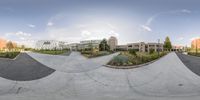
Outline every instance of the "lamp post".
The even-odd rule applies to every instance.
[[[158,56],[160,56],[159,51],[160,53],[160,39],[158,39]]]
[[[196,44],[196,56],[197,54],[197,39],[195,40]]]

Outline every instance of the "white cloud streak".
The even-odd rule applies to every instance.
[[[29,24],[28,27],[33,28],[37,27],[36,26],[32,24]]]
[[[47,26],[53,26],[55,24],[53,22],[49,22],[48,21]]]
[[[143,25],[141,25],[141,27],[144,31],[149,32],[153,31],[152,30],[149,26]]]
[[[171,11],[163,12],[158,13],[150,17],[144,25],[142,25],[143,30],[149,32],[153,31],[152,30],[150,27],[151,23],[157,18],[162,15],[167,14],[175,14],[182,13],[189,14],[193,12],[187,9],[183,9],[181,10],[175,10]]]

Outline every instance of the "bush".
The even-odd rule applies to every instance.
[[[150,52],[148,53],[153,54],[154,53],[154,49],[150,49]]]
[[[90,51],[81,51],[81,55],[82,54],[87,57],[90,58],[102,56],[111,54],[111,52],[105,51],[94,52]]]
[[[135,50],[134,49],[130,49],[129,52],[130,54],[136,56],[137,55]]]
[[[35,52],[45,54],[57,55],[62,54],[69,52],[71,51],[67,50],[49,50],[45,49],[47,50],[41,49],[43,50],[33,50],[33,52]]]
[[[134,53],[130,51],[128,52],[122,52],[117,56],[112,59],[108,64],[110,65],[119,66],[128,66],[142,64],[155,60],[167,54],[169,52],[160,52],[160,55],[157,54],[159,53],[155,53],[155,52],[151,54],[142,52],[137,52],[137,56],[132,55],[134,54],[129,54],[131,53],[129,52]]]
[[[92,54],[92,51],[81,51],[81,54]]]
[[[2,52],[1,54],[0,52],[0,57],[5,58],[11,58],[12,59],[16,57],[20,52]]]
[[[127,56],[123,55],[118,55],[117,57],[116,55],[110,63],[112,65],[124,65],[128,63],[129,59]]]
[[[200,57],[200,53],[192,52],[188,52],[188,55],[196,56]]]

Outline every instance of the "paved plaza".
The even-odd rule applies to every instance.
[[[29,52],[29,53],[21,55],[23,59],[23,55],[31,59],[36,59],[31,62],[37,63],[33,66],[29,66],[25,63],[26,66],[18,67],[14,66],[15,64],[9,67],[10,70],[9,73],[18,72],[17,75],[21,72],[29,72],[30,68],[34,73],[35,67],[43,70],[33,74],[35,75],[43,73],[50,72],[49,74],[44,74],[47,75],[34,80],[22,81],[14,80],[3,76],[3,71],[0,72],[0,100],[200,100],[200,77],[192,71],[189,67],[191,67],[190,64],[186,64],[185,59],[187,58],[180,58],[183,56],[181,54],[171,53],[165,56],[149,65],[137,68],[131,69],[116,69],[108,68],[104,66],[111,58],[119,53],[106,56],[90,59],[84,58],[81,54],[77,52],[73,52],[68,56],[50,55],[33,53]],[[2,64],[2,60],[1,58],[0,67],[6,69],[6,67]],[[200,66],[197,64],[192,66],[196,67]],[[22,59],[20,57],[15,59]],[[41,66],[36,66],[37,64]],[[15,69],[19,68],[20,70]]]

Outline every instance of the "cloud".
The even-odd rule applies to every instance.
[[[179,36],[178,41],[180,41],[184,40],[184,37],[180,37]]]
[[[162,12],[155,14],[148,19],[145,24],[141,26],[142,29],[147,32],[151,32],[152,30],[150,27],[151,24],[154,20],[162,15],[167,14],[174,14],[183,13],[187,13],[188,14],[192,12],[193,11],[191,11],[187,9],[183,9],[181,10],[175,10],[164,12]]]
[[[188,14],[192,12],[193,11],[191,11],[187,9],[183,9],[179,10],[174,10],[165,12],[161,12],[154,15],[150,17],[147,21],[145,25],[149,26],[149,24],[150,26],[152,22],[158,17],[165,14],[174,14],[183,13],[187,13]]]
[[[149,26],[143,25],[141,27],[144,31],[149,32],[153,31],[152,30]]]
[[[16,32],[11,33],[13,32],[10,33],[6,33],[6,36],[13,36],[14,35],[20,37],[30,37],[32,35],[29,33],[27,33],[20,31]]]
[[[189,40],[192,41],[196,39],[200,39],[200,37],[193,37]]]
[[[30,33],[26,33],[21,31],[17,31],[19,32],[15,32],[5,33],[5,36],[7,39],[19,41],[20,40],[25,40],[30,39],[32,35]]]
[[[119,33],[114,32],[116,31],[111,30],[108,34],[111,36],[119,37]]]
[[[191,11],[186,9],[182,9],[181,12],[184,13],[191,13]]]
[[[47,26],[53,26],[55,24],[53,22],[49,22],[48,21]]]
[[[37,27],[36,26],[32,24],[29,24],[28,27],[33,28]]]
[[[81,35],[83,38],[87,38],[90,37],[91,33],[89,31],[85,30],[84,29],[81,33]]]
[[[9,40],[16,42],[18,44],[22,45],[22,44],[27,46],[28,47],[34,47],[34,41],[35,41],[30,33],[28,33],[21,31],[17,31],[19,32],[13,32],[5,33],[4,37]]]

